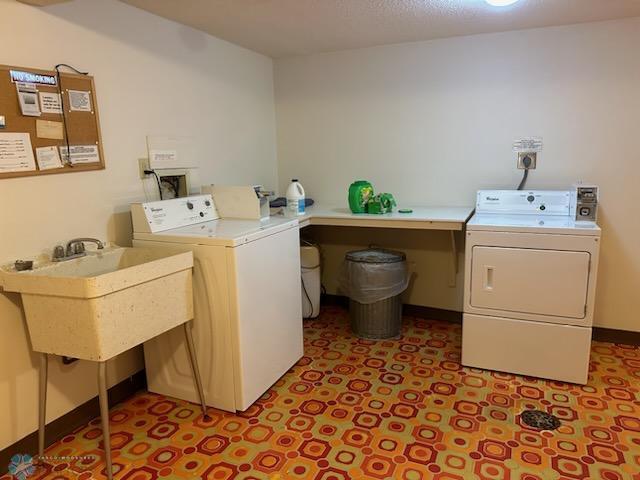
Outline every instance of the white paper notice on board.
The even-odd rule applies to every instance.
[[[16,88],[22,115],[29,116],[41,116],[38,99],[38,91],[36,85],[31,83],[16,82]]]
[[[155,169],[169,169],[176,168],[178,157],[176,150],[150,150],[149,155],[150,165]]]
[[[39,94],[40,98],[40,102],[41,112],[47,114],[62,114],[62,107],[60,95],[57,93],[48,92],[44,92],[40,91]]]
[[[35,162],[29,133],[8,133],[0,132],[0,173],[18,172],[35,170]]]
[[[40,147],[35,149],[36,153],[36,157],[39,169],[44,170],[58,168],[62,168],[63,166],[56,146],[50,146],[48,147]]]
[[[96,145],[74,145],[70,146],[70,159],[67,149],[67,145],[59,147],[61,158],[65,160],[65,162],[69,162],[73,165],[82,164],[99,163],[100,161],[98,146]]]
[[[70,109],[72,111],[79,111],[90,112],[92,111],[90,93],[89,91],[68,90]]]

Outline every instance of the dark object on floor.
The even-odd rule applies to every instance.
[[[408,279],[405,253],[379,249],[367,249],[347,252],[341,277],[341,289],[347,293],[350,299],[349,306],[352,330],[358,337],[368,339],[379,339],[400,338],[402,323],[402,304],[400,298],[401,293],[407,288]]]
[[[360,338],[371,340],[396,339],[400,338],[401,334],[402,320],[402,305],[399,294],[395,296],[369,304],[362,304],[352,299],[350,300],[349,307],[351,326],[352,331]]]
[[[521,413],[522,421],[528,426],[540,430],[556,430],[561,424],[560,420],[555,416],[545,412],[537,410],[526,410]]]
[[[269,202],[270,208],[276,208],[285,207],[286,205],[286,198],[284,197],[279,197]],[[314,204],[314,200],[310,198],[305,198],[305,207],[308,207]]]

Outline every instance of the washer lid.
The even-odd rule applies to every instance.
[[[467,222],[467,230],[482,231],[499,231],[529,233],[545,233],[600,236],[601,230],[599,226],[594,222],[582,221],[578,221],[567,215],[542,216],[536,215],[506,214],[476,214]]]
[[[162,242],[206,245],[217,246],[238,246],[276,233],[284,230],[298,226],[298,220],[290,218],[271,218],[263,220],[220,219],[154,233],[146,233],[134,232],[134,240],[148,240]]]

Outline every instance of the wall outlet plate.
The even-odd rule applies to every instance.
[[[149,170],[150,168],[149,158],[140,158],[138,159],[139,173],[140,179],[144,179],[148,177],[148,175],[144,173],[145,170]]]
[[[536,169],[537,161],[537,152],[518,152],[518,156],[517,169],[527,169],[524,165],[524,160],[527,156],[531,159],[531,163],[528,169],[532,169]]]

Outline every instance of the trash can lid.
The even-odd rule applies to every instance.
[[[347,252],[346,256],[346,260],[361,263],[396,263],[404,261],[406,258],[406,253],[382,249],[366,249],[364,250],[360,250]]]

